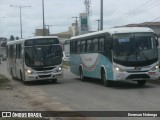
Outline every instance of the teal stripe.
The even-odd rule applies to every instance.
[[[84,76],[89,77],[95,78],[99,78],[100,80],[101,76],[101,72],[100,74],[101,69],[101,65],[105,66],[106,71],[107,71],[106,75],[106,79],[112,80],[114,79],[113,74],[112,64],[104,55],[100,54],[99,53],[99,58],[97,62],[96,67],[91,71],[87,70],[84,66],[83,68],[83,72]],[[71,72],[75,74],[75,75],[79,75],[79,65],[82,64],[83,64],[81,60],[79,55],[73,54],[71,55],[70,56],[70,66]]]

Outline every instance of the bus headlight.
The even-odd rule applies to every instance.
[[[62,71],[62,67],[60,67],[55,71],[59,72]]]
[[[60,71],[63,69],[60,67],[57,69]]]
[[[121,69],[117,67],[116,66],[116,70],[119,71]]]
[[[124,72],[124,70],[120,69],[122,68],[116,67],[116,70],[120,72]]]
[[[159,66],[157,65],[155,66],[151,69],[153,71],[159,68]]]
[[[31,70],[27,69],[26,71],[28,74],[32,74],[33,72]]]
[[[154,67],[157,69],[160,67],[157,65]]]

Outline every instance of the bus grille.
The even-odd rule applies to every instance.
[[[141,79],[146,78],[150,78],[150,76],[146,74],[132,74],[134,75],[130,75],[125,79],[134,79],[143,78]]]
[[[47,78],[52,76],[50,75],[40,75],[37,77],[42,78]]]
[[[125,71],[129,73],[133,73],[138,72],[136,73],[144,72],[148,72],[150,70],[145,70],[147,71]]]
[[[56,67],[33,67],[31,68],[37,71],[38,71],[51,70],[55,68]]]

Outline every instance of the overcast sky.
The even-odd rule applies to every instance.
[[[32,6],[30,7],[22,8],[22,13],[23,33],[23,37],[26,37],[33,36],[33,34],[37,28],[42,28],[42,0],[0,0],[0,37],[5,37],[9,38],[11,34],[12,35],[21,37],[20,36],[20,13],[19,15],[20,9],[15,7],[10,7],[10,5],[21,6]],[[116,26],[123,25],[131,23],[138,23],[156,21],[160,21],[160,13],[159,15],[160,7],[160,0],[104,0],[104,29]],[[67,31],[69,26],[76,20],[71,17],[78,16],[80,12],[81,13],[85,12],[84,0],[44,0],[45,6],[45,24],[49,25],[53,25],[54,26],[50,27],[50,33],[55,33]],[[100,18],[100,0],[91,0],[91,14],[90,19],[91,25],[90,29],[93,30],[97,30],[97,22],[96,20]],[[7,18],[2,18],[2,17],[6,17]]]

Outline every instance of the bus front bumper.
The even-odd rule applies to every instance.
[[[58,79],[63,77],[63,71],[60,71],[60,72],[49,74],[30,74],[30,75],[26,73],[24,74],[26,74],[25,77],[25,81],[31,81],[44,80],[49,80]]]
[[[134,74],[132,73],[123,72],[116,75],[118,76],[115,77],[115,81],[130,80],[143,80],[141,79],[146,80],[158,80],[159,78],[159,73],[157,72],[149,72],[135,73]]]

